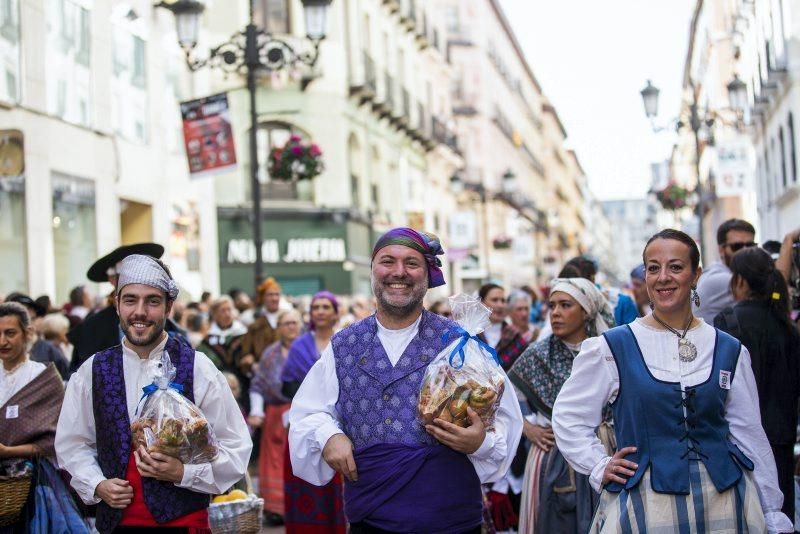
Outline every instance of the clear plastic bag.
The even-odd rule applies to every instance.
[[[199,464],[213,461],[218,456],[218,443],[213,431],[200,409],[180,393],[182,386],[173,383],[176,372],[167,352],[165,350],[160,359],[151,361],[150,366],[153,383],[144,389],[145,395],[137,410],[137,414],[131,425],[133,447],[138,448],[141,444],[150,452],[157,452],[177,458],[184,464]]]
[[[481,418],[487,429],[493,428],[495,415],[505,388],[505,377],[494,350],[476,337],[490,324],[489,318],[491,311],[476,298],[461,294],[449,298],[454,319],[461,328],[442,334],[452,341],[429,365],[422,383],[418,407],[418,416],[423,424],[431,424],[436,417],[465,428],[471,424],[467,409],[472,408]]]

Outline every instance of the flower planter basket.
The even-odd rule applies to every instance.
[[[315,143],[304,143],[300,136],[292,135],[283,147],[271,149],[268,160],[268,170],[270,177],[274,180],[293,182],[312,179],[319,175],[324,169],[321,149]]]

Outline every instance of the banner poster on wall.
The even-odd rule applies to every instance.
[[[227,94],[223,93],[185,102],[180,104],[183,123],[183,131],[187,158],[191,177],[197,178],[234,170],[236,166],[236,159]]]

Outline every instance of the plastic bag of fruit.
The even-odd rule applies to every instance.
[[[131,425],[133,447],[138,448],[141,444],[150,452],[159,452],[179,459],[183,464],[194,464],[212,462],[218,456],[218,443],[213,431],[205,417],[198,407],[181,394],[182,386],[173,382],[177,372],[165,350],[159,359],[150,361],[150,371],[153,378],[152,384],[144,388],[144,394],[137,408],[137,413]]]
[[[487,429],[493,428],[495,415],[505,388],[505,377],[495,351],[476,336],[490,324],[489,318],[491,311],[476,298],[465,295],[457,295],[449,298],[454,320],[459,326],[443,334],[443,338],[449,342],[448,346],[438,354],[428,367],[421,387],[418,406],[418,416],[423,424],[430,424],[437,418],[465,427],[469,426],[470,420],[467,409],[472,408],[481,418]]]

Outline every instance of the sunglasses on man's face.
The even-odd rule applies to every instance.
[[[757,242],[737,242],[735,243],[727,243],[726,246],[730,248],[731,251],[735,253],[744,248],[748,248],[752,247],[757,246]]]

